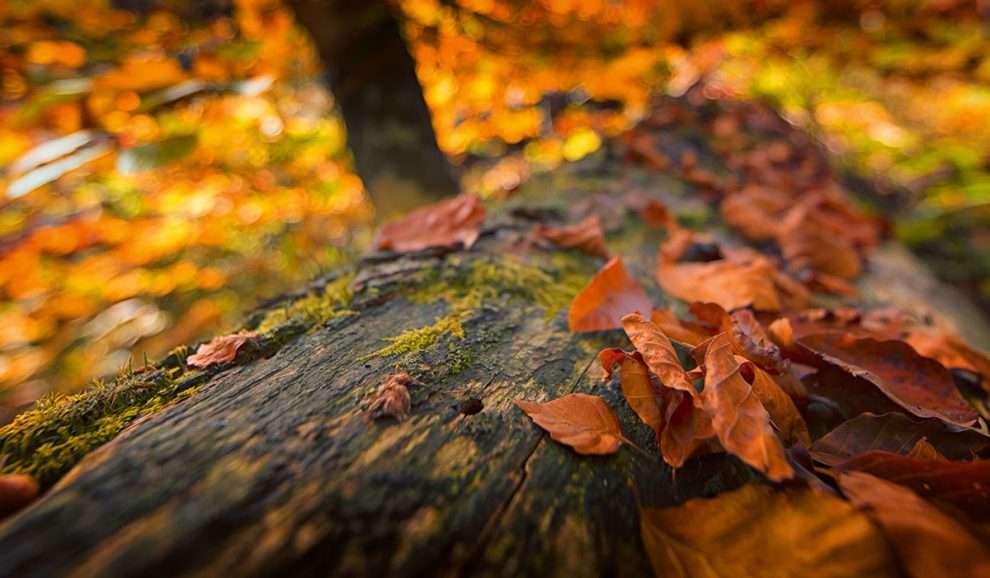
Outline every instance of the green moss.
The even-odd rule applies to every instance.
[[[460,339],[464,339],[464,331],[459,317],[455,315],[449,315],[437,319],[433,325],[428,326],[417,329],[408,330],[394,337],[383,339],[391,344],[358,359],[362,361],[374,357],[385,357],[399,354],[425,350],[429,348],[443,335],[448,333]]]
[[[14,421],[0,429],[0,456],[7,456],[3,472],[28,474],[36,478],[43,487],[51,486],[86,454],[114,438],[123,428],[136,419],[160,409],[193,391],[206,375],[194,371],[177,380],[168,371],[158,370],[134,375],[121,376],[109,383],[98,383],[83,392],[68,396],[54,396],[40,400],[34,409],[17,416]]]
[[[407,297],[416,303],[429,303],[444,299],[450,305],[452,312],[460,313],[496,304],[504,299],[524,301],[544,310],[547,318],[552,318],[569,305],[573,298],[595,270],[572,255],[558,256],[551,254],[550,262],[545,269],[521,263],[510,257],[485,259],[476,258],[465,264],[464,257],[452,257],[426,273],[426,278],[410,287]]]
[[[311,324],[322,323],[340,317],[357,315],[357,312],[347,308],[351,301],[353,294],[350,286],[356,273],[350,272],[327,284],[322,291],[308,295],[267,313],[258,325],[257,330],[264,333],[290,321]]]

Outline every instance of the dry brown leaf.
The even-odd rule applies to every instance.
[[[769,414],[774,425],[787,445],[791,445],[798,442],[807,447],[811,445],[810,435],[806,423],[792,400],[771,376],[745,357],[737,356],[736,360],[744,379],[751,385],[754,393]]]
[[[656,324],[649,320],[639,313],[632,313],[621,318],[622,326],[630,340],[642,357],[651,372],[657,377],[664,386],[686,392],[693,397],[697,397],[697,392],[689,380],[685,371],[681,366],[672,344]]]
[[[730,314],[720,306],[714,303],[694,302],[689,309],[698,319],[712,327],[717,332],[726,332],[735,353],[743,356],[765,370],[776,375],[786,373],[788,363],[781,356],[780,349],[771,339],[751,310],[747,309],[739,309]]]
[[[452,198],[414,210],[400,220],[384,225],[374,243],[374,247],[379,250],[389,250],[400,253],[414,252],[433,247],[451,247],[461,245],[465,248],[470,248],[480,235],[479,226],[485,218],[485,210],[480,198],[471,194],[462,194]]]
[[[694,499],[677,508],[644,508],[641,513],[641,535],[656,578],[773,578],[800,577],[833,578],[898,576],[896,565],[881,534],[864,515],[842,500],[824,492],[808,488],[792,488],[776,493],[767,486],[750,485],[709,499]]]
[[[915,445],[907,455],[906,457],[919,460],[926,460],[949,461],[939,453],[923,436]]]
[[[959,392],[951,375],[939,362],[920,355],[906,343],[893,340],[878,340],[868,337],[861,338],[836,331],[831,331],[802,336],[798,341],[805,354],[798,361],[818,366],[832,366],[872,383],[891,400],[918,417],[934,417],[960,427],[968,427],[976,421],[977,414]]]
[[[692,250],[705,238],[682,230],[672,236],[661,246],[658,267],[655,275],[659,284],[669,295],[688,302],[702,301],[715,303],[729,311],[749,306],[762,311],[779,311],[782,307],[795,308],[805,307],[809,299],[809,293],[805,287],[776,268],[771,260],[759,253],[746,248],[734,247],[720,247],[717,253],[723,257],[699,262],[682,260],[691,256]]]
[[[791,196],[779,190],[755,185],[751,185],[738,192],[727,196],[720,205],[720,211],[725,223],[739,231],[743,236],[753,241],[765,241],[775,238],[780,222],[780,215],[795,202]]]
[[[619,363],[621,371],[621,385],[624,397],[640,419],[654,430],[659,445],[665,423],[669,394],[665,392],[665,388],[651,375],[645,363],[638,353],[631,354],[618,349],[608,349],[600,352],[599,356],[606,378],[610,378],[615,365]]]
[[[411,397],[407,385],[411,379],[409,373],[396,373],[388,376],[379,387],[367,406],[366,410],[371,417],[376,418],[390,416],[401,421],[408,417],[411,407]]]
[[[235,359],[238,352],[246,343],[251,342],[259,335],[256,331],[242,330],[235,334],[217,337],[198,347],[196,353],[187,358],[187,364],[194,367],[205,368],[213,365],[230,362]]]
[[[34,500],[39,492],[39,485],[34,479],[27,475],[15,474],[0,475],[0,520],[24,507]]]
[[[956,512],[972,517],[977,522],[990,523],[990,461],[952,462],[942,460],[899,455],[880,451],[872,451],[856,456],[834,468],[838,471],[860,471],[910,488],[923,497],[941,505],[948,504],[954,507]]]
[[[648,226],[654,228],[668,231],[676,228],[679,226],[676,220],[666,205],[659,201],[654,199],[650,199],[642,207],[639,211],[640,219]]]
[[[724,449],[761,472],[772,480],[781,480],[793,476],[793,470],[788,462],[781,442],[774,432],[770,422],[770,416],[754,392],[752,387],[743,377],[726,333],[721,333],[714,338],[705,356],[705,384],[700,396],[703,407],[712,420],[713,427]]]
[[[843,279],[852,279],[858,276],[862,269],[862,262],[857,252],[843,237],[825,229],[814,217],[807,206],[800,205],[793,208],[784,219],[777,231],[777,242],[790,270],[797,271],[808,269]]]
[[[555,228],[537,225],[537,234],[549,240],[559,247],[565,249],[575,249],[587,255],[610,259],[610,254],[606,245],[600,219],[596,214],[581,222],[571,226],[560,228]]]
[[[695,323],[687,322],[678,319],[670,310],[654,308],[650,318],[668,338],[687,347],[697,345],[709,339],[715,334],[713,330]]]
[[[570,330],[576,332],[585,332],[618,328],[622,326],[621,320],[624,315],[634,312],[649,312],[652,308],[650,300],[642,286],[625,271],[620,255],[616,255],[596,274],[575,298],[570,307],[568,318]]]
[[[948,369],[962,369],[980,376],[981,387],[990,394],[990,358],[971,347],[960,337],[956,334],[946,330],[926,327],[914,327],[905,340],[916,351],[922,355],[936,360]]]
[[[838,474],[839,487],[850,501],[867,512],[869,516],[878,522],[895,549],[905,571],[915,578],[948,577],[968,578],[990,576],[990,552],[985,545],[968,533],[965,527],[907,488],[862,472],[851,472]]]
[[[955,432],[948,430],[941,421],[932,419],[916,420],[900,413],[891,413],[880,415],[865,413],[843,423],[816,441],[811,447],[812,456],[816,461],[831,466],[835,466],[859,455],[875,450],[905,455],[922,439],[926,439],[942,454],[956,460],[968,458],[985,450],[990,443],[990,439],[974,432]]]
[[[632,445],[623,435],[618,419],[609,405],[598,396],[579,393],[575,393],[543,403],[515,400],[516,404],[532,418],[534,422],[549,433],[552,439],[570,446],[580,454],[610,454],[616,452],[623,443]]]
[[[710,419],[705,412],[694,404],[693,397],[685,392],[666,387],[651,373],[639,352],[630,354],[618,349],[609,349],[601,351],[599,356],[606,378],[610,378],[615,365],[621,363],[621,384],[624,396],[637,415],[654,430],[664,460],[674,468],[678,468],[701,447],[711,443],[714,434]]]

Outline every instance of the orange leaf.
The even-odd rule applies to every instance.
[[[646,365],[638,354],[630,354],[618,349],[608,349],[600,352],[599,358],[607,377],[611,377],[612,370],[615,364],[620,364],[621,370],[621,385],[623,394],[630,406],[643,422],[647,424],[655,431],[658,443],[664,427],[666,409],[668,402],[664,394],[664,388],[650,373]]]
[[[711,338],[715,334],[712,330],[694,323],[681,321],[670,310],[654,308],[651,315],[651,319],[660,329],[666,335],[672,340],[686,346],[695,346]]]
[[[810,356],[799,360],[813,364],[833,366],[872,383],[890,399],[913,414],[922,417],[934,417],[961,427],[968,427],[976,421],[977,414],[959,392],[950,374],[940,363],[920,355],[905,342],[890,340],[882,341],[867,337],[862,338],[834,331],[807,335],[797,341]]]
[[[734,352],[745,357],[763,369],[775,374],[785,373],[788,364],[781,356],[780,349],[771,339],[751,310],[747,309],[735,310],[731,315],[718,305],[713,303],[694,302],[689,309],[697,318],[719,331],[727,333]]]
[[[376,249],[405,253],[414,252],[433,247],[452,247],[460,245],[469,250],[480,234],[478,227],[485,218],[485,209],[478,197],[470,194],[464,194],[413,211],[400,220],[385,225],[380,232],[374,244]]]
[[[737,230],[748,239],[754,241],[764,241],[772,239],[776,236],[780,221],[779,216],[789,207],[793,204],[793,199],[788,195],[776,189],[750,185],[739,192],[727,196],[720,205],[720,209],[724,222]]]
[[[621,387],[626,400],[640,419],[655,431],[657,441],[665,461],[675,468],[681,467],[687,459],[714,436],[710,418],[699,408],[694,406],[693,398],[681,391],[666,387],[651,373],[639,352],[630,354],[618,349],[606,349],[598,354],[607,378],[611,378],[612,367],[621,362]]]
[[[806,423],[792,400],[769,374],[765,372],[745,357],[737,356],[736,360],[744,378],[751,386],[755,395],[760,401],[770,416],[774,425],[780,433],[784,441],[790,445],[796,442],[801,442],[806,447],[811,445],[810,437]]]
[[[0,519],[17,511],[24,507],[36,498],[39,492],[38,483],[31,477],[19,474],[0,475]]]
[[[882,577],[897,576],[898,572],[882,535],[863,514],[837,497],[809,488],[790,488],[777,493],[767,486],[748,485],[710,499],[693,499],[681,506],[668,508],[644,508],[641,513],[641,537],[657,578],[708,578],[814,576],[820,578],[839,578],[859,576]]]
[[[906,457],[921,460],[949,461],[944,457],[924,438],[920,438],[908,454]]]
[[[915,578],[990,576],[990,552],[985,545],[969,534],[963,526],[909,489],[861,472],[839,473],[838,483],[846,497],[854,504],[864,509],[870,517],[877,521],[892,544],[900,559],[902,568]]]
[[[675,262],[671,258],[679,252],[686,255],[691,245],[686,245],[681,251],[671,249],[662,256],[655,276],[661,287],[669,295],[688,302],[703,301],[716,303],[728,310],[751,306],[757,310],[779,311],[785,303],[790,307],[799,307],[807,301],[807,292],[800,284],[784,275],[764,256],[737,250],[732,257],[703,262]],[[672,238],[670,242],[684,243],[683,241]]]
[[[610,454],[616,452],[623,443],[631,443],[623,436],[618,419],[609,405],[598,396],[579,393],[575,393],[543,403],[515,400],[516,404],[532,418],[535,423],[548,432],[553,439],[570,446],[580,454]]]
[[[575,249],[587,255],[609,259],[610,255],[606,245],[600,219],[596,214],[579,223],[568,227],[554,228],[543,226],[537,226],[537,233],[552,242],[559,247],[566,249]]]
[[[778,230],[777,241],[783,255],[787,259],[789,270],[798,271],[806,268],[843,279],[852,279],[858,276],[862,269],[861,259],[853,247],[843,237],[825,229],[811,216],[807,206],[797,206],[788,213]]]
[[[242,330],[235,334],[217,337],[198,347],[196,353],[188,357],[187,364],[194,367],[205,368],[213,365],[230,362],[235,359],[239,350],[248,342],[253,342],[253,338],[259,334],[254,331]]]
[[[636,312],[622,317],[622,326],[631,341],[643,358],[650,371],[659,378],[664,386],[686,392],[693,397],[697,396],[697,392],[682,367],[671,342],[656,324]]]
[[[649,312],[652,307],[650,300],[642,286],[628,274],[622,264],[621,256],[617,255],[613,258],[590,280],[588,284],[575,298],[570,307],[568,319],[571,332],[585,332],[618,328],[622,326],[621,320],[622,316],[632,312]]]
[[[772,480],[781,480],[793,476],[793,470],[787,461],[783,446],[771,427],[769,414],[742,375],[726,334],[722,333],[714,337],[705,357],[706,374],[704,387],[700,396],[703,407],[711,418],[713,427],[723,447],[746,463],[763,472]]]

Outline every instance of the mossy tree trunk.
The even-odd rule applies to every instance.
[[[0,526],[0,576],[533,576],[646,576],[651,573],[639,539],[636,493],[645,504],[659,506],[722,492],[756,477],[733,458],[717,455],[693,459],[674,477],[667,467],[625,449],[610,457],[583,457],[550,440],[511,401],[515,399],[542,400],[577,391],[600,394],[616,409],[627,435],[643,447],[653,449],[652,432],[633,415],[615,384],[601,382],[596,354],[604,346],[628,346],[620,331],[578,336],[567,331],[566,305],[602,262],[575,252],[523,249],[534,221],[573,221],[588,209],[604,216],[609,245],[661,303],[666,301],[650,278],[662,233],[647,229],[620,208],[627,192],[636,189],[667,203],[684,220],[728,235],[690,185],[658,172],[624,166],[608,149],[581,163],[532,179],[523,194],[490,211],[481,239],[471,251],[429,251],[416,255],[370,254],[351,267],[331,274],[258,313],[248,324],[265,332],[258,345],[229,365],[188,373],[177,354],[157,370],[125,377],[102,390],[104,404],[152,387],[167,393],[135,398],[146,411],[117,437],[90,454],[34,504]],[[987,328],[954,292],[931,281],[901,249],[889,245],[877,251],[860,284],[868,304],[904,305],[957,320],[970,339],[986,345]],[[0,453],[34,447],[16,460],[72,459],[85,445],[66,450],[65,430],[79,427],[70,440],[82,444],[93,431],[64,422],[53,412],[0,429]],[[413,388],[412,415],[405,421],[366,419],[361,406],[387,374],[405,370],[430,388]],[[90,396],[73,402],[90,412],[96,405]],[[51,482],[67,467],[60,461],[46,479]]]

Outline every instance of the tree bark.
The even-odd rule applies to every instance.
[[[308,30],[316,44],[325,68],[325,75],[346,125],[348,145],[354,156],[355,168],[379,211],[388,214],[395,214],[457,192],[459,187],[450,164],[438,147],[429,109],[426,104],[413,60],[387,3],[382,0],[291,0],[291,5],[301,26]]]
[[[661,234],[623,215],[622,200],[633,189],[663,201],[677,213],[713,216],[689,184],[660,172],[622,165],[610,151],[531,180],[520,195],[489,215],[480,241],[469,251],[426,251],[417,255],[369,254],[351,268],[332,273],[259,313],[250,325],[345,280],[352,290],[345,308],[315,322],[289,321],[260,353],[188,377],[201,384],[192,395],[132,424],[123,434],[90,455],[33,505],[0,525],[0,576],[144,577],[167,576],[646,576],[652,574],[639,537],[637,501],[652,506],[672,505],[693,497],[714,495],[757,478],[734,458],[719,454],[692,459],[674,476],[658,457],[652,432],[631,412],[616,384],[601,382],[596,353],[603,347],[628,345],[620,331],[577,336],[567,330],[566,306],[602,261],[573,252],[521,249],[535,221],[574,219],[577,212],[593,210],[607,223],[609,244],[659,304],[666,301],[650,279]],[[978,314],[951,289],[933,281],[904,250],[890,244],[876,251],[860,283],[866,306],[899,305],[952,322],[973,342],[986,347],[989,330]],[[651,461],[625,448],[613,456],[581,456],[553,441],[513,404],[514,399],[541,400],[584,391],[603,396],[618,414],[626,435],[657,457]],[[411,418],[370,420],[361,409],[376,386],[392,371],[407,371],[430,388],[414,388]],[[670,135],[664,146],[689,146]],[[468,410],[472,397],[484,405]]]

